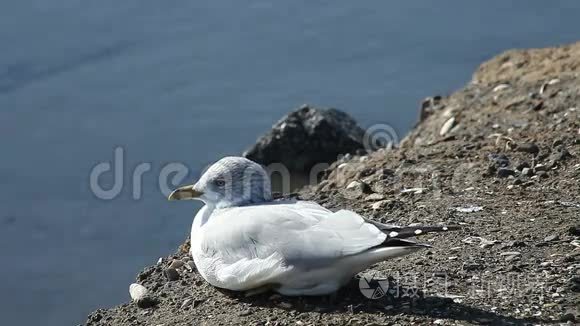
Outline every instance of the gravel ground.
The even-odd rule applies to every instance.
[[[109,309],[99,309],[88,317],[86,325],[215,325],[219,324],[252,325],[404,325],[552,324],[580,322],[580,79],[580,43],[558,48],[507,52],[483,64],[466,87],[450,96],[433,96],[422,104],[419,123],[402,142],[400,148],[378,150],[366,156],[346,156],[332,165],[319,185],[301,190],[296,196],[316,201],[332,209],[347,208],[378,221],[402,224],[460,224],[462,231],[426,235],[421,239],[434,247],[406,257],[378,264],[359,276],[333,297],[288,298],[269,293],[248,297],[210,287],[197,273],[187,254],[188,244],[184,244],[176,254],[139,273],[136,282],[150,289],[146,298]],[[367,298],[359,287],[371,279],[369,286],[378,298]]]

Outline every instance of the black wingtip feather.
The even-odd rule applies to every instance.
[[[445,232],[452,231],[460,230],[461,226],[454,225],[430,226],[417,225],[415,226],[400,226],[384,224],[370,220],[367,220],[367,222],[375,226],[384,233],[387,234],[388,238],[394,238],[403,239],[418,236],[429,233]]]

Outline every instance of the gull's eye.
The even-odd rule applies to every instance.
[[[218,179],[214,181],[214,184],[219,187],[221,187],[225,186],[225,181],[221,179]]]

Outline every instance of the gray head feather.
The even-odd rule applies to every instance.
[[[202,176],[195,187],[203,191],[206,195],[206,200],[210,201],[220,208],[238,206],[264,202],[272,200],[271,187],[270,179],[266,171],[258,164],[252,161],[242,157],[225,157],[212,165]]]

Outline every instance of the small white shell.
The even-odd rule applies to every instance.
[[[395,231],[391,231],[393,232],[390,232],[388,236],[390,237],[394,237],[398,236],[399,233]]]
[[[136,283],[132,283],[129,288],[129,292],[131,297],[134,301],[137,301],[142,298],[146,295],[148,291],[147,288],[142,285]]]
[[[424,232],[420,229],[418,229],[413,232],[417,235],[419,235]]]
[[[439,133],[441,137],[445,135],[451,130],[455,123],[455,117],[452,117],[446,121],[442,126]]]
[[[506,89],[510,87],[510,85],[508,84],[500,84],[495,87],[494,86],[493,92],[498,92]]]

